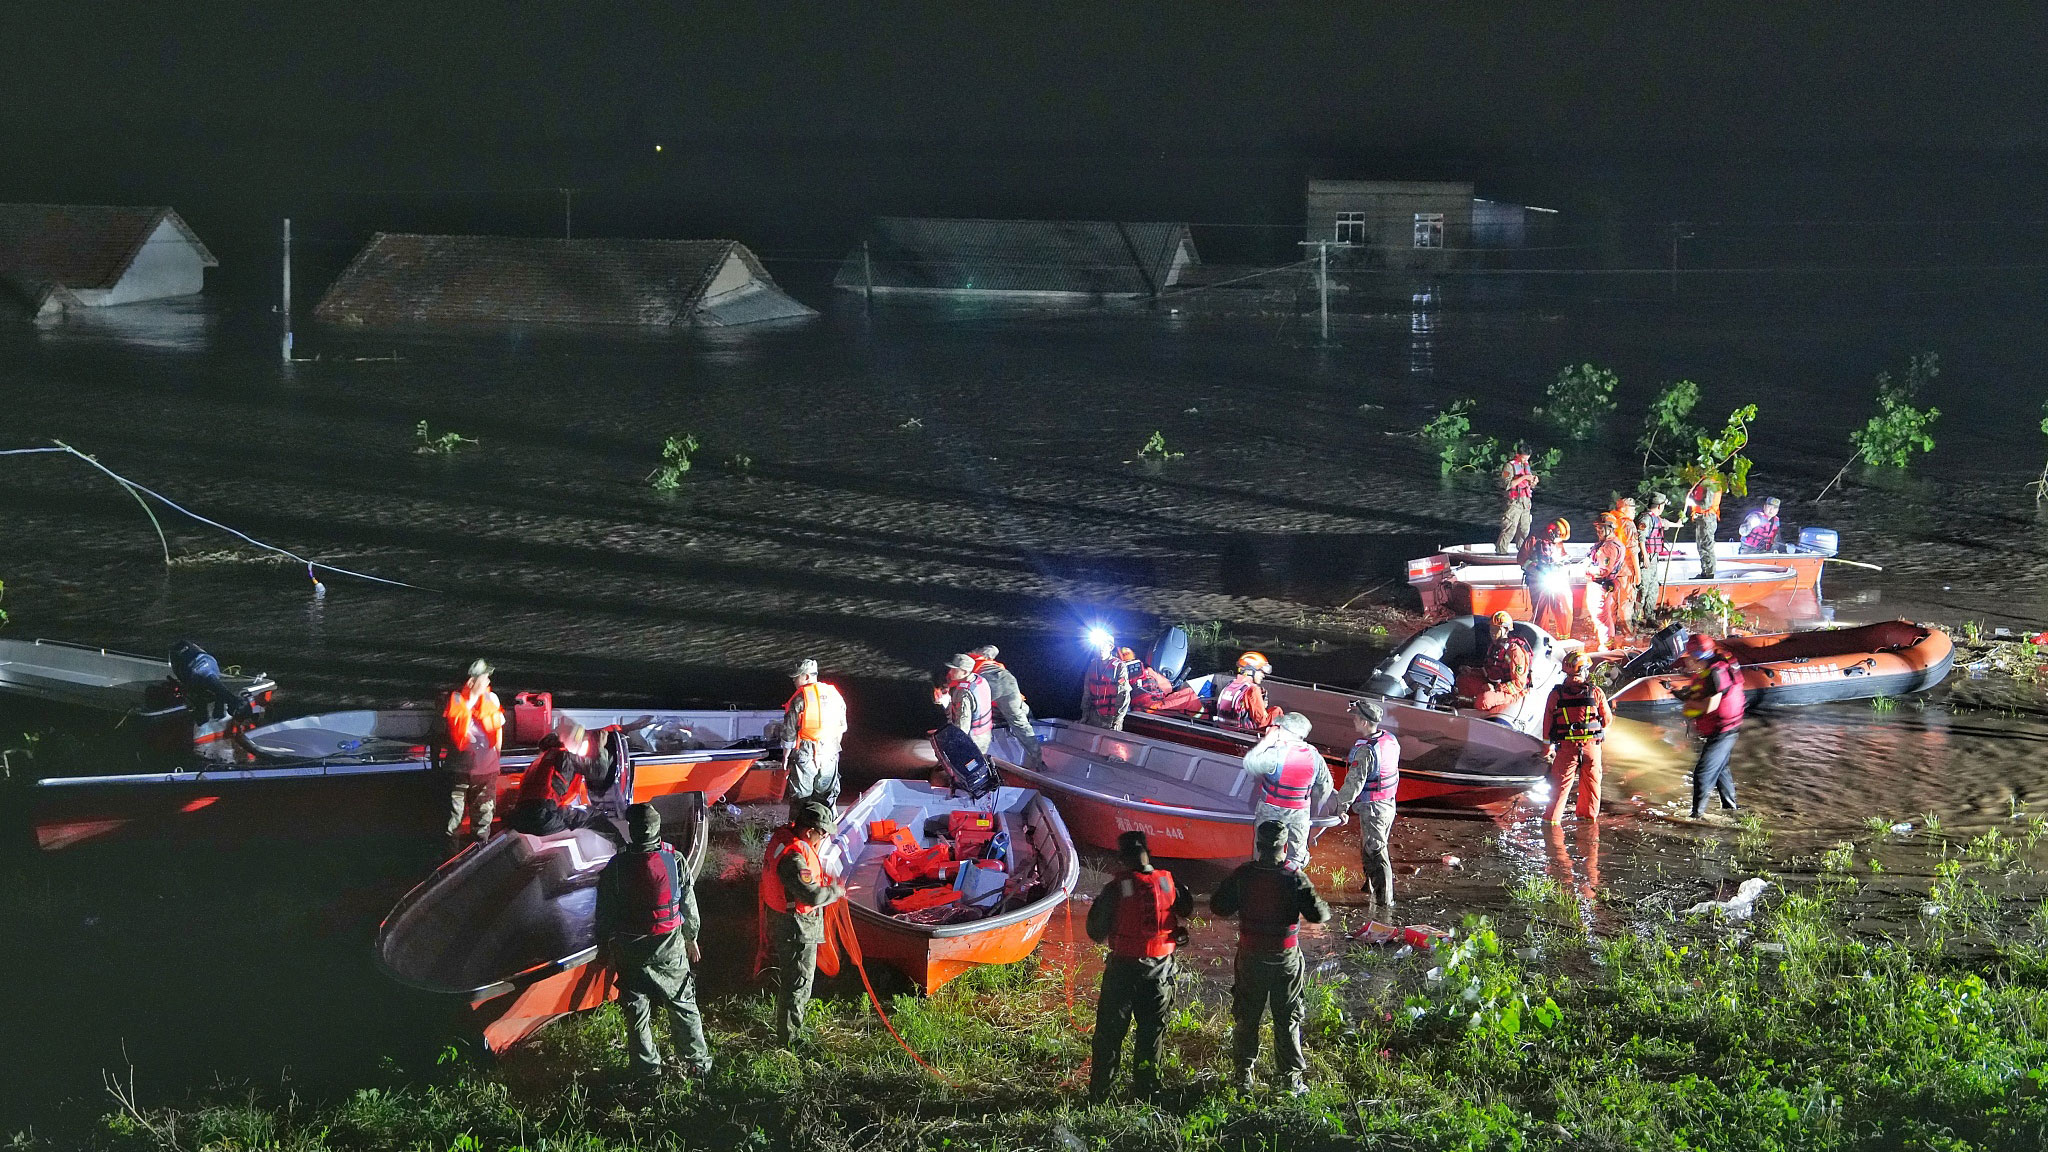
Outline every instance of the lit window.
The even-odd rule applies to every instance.
[[[1419,249],[1424,248],[1443,248],[1444,217],[1443,213],[1414,213],[1414,247]]]
[[[1335,239],[1337,243],[1363,244],[1367,242],[1366,229],[1366,214],[1362,212],[1340,212],[1336,214]]]

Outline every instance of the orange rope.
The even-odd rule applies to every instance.
[[[888,1033],[915,1062],[943,1084],[956,1089],[964,1087],[927,1062],[898,1034],[882,1006],[865,969],[864,960],[850,915],[843,900],[838,900],[827,906],[826,913],[836,936],[844,947],[860,975],[869,1000]]]

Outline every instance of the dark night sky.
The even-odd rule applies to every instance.
[[[1274,211],[1301,174],[1464,176],[1547,202],[1573,199],[1577,174],[1650,166],[1640,186],[1678,184],[1717,165],[1832,165],[1867,186],[1871,172],[1966,193],[1977,180],[1941,157],[1962,153],[2030,166],[2048,147],[2048,19],[2035,4],[1888,14],[1904,5],[1212,4],[654,4],[254,3],[232,0],[177,6],[131,2],[15,6],[0,52],[8,99],[0,102],[0,195],[96,199],[241,198],[288,198],[317,190],[573,184],[670,196],[711,218],[744,223],[743,200],[775,199],[811,173],[847,211],[1122,211],[1147,205],[1190,216],[1252,213],[1212,183],[1147,163],[1242,156],[1293,167],[1261,186]],[[1990,194],[2030,208],[2037,182],[2001,180]],[[1076,171],[1073,156],[1110,158],[1094,172]],[[715,154],[723,175],[686,169]],[[905,170],[877,176],[881,157]]]

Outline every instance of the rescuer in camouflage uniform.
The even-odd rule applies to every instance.
[[[1135,1023],[1134,1088],[1140,1097],[1157,1092],[1157,1067],[1166,1016],[1172,1008],[1176,968],[1173,951],[1187,937],[1183,924],[1193,910],[1192,893],[1175,885],[1171,874],[1152,865],[1143,831],[1128,831],[1119,836],[1119,852],[1125,867],[1102,890],[1088,912],[1086,928],[1091,940],[1109,945],[1111,954],[1105,964],[1098,999],[1089,1096],[1091,1104],[1105,1101],[1116,1075],[1126,1031]]]
[[[696,998],[692,966],[697,961],[700,920],[690,870],[678,854],[661,840],[661,816],[650,804],[632,804],[628,814],[630,844],[607,863],[598,880],[596,916],[599,939],[616,974],[620,1004],[628,1023],[630,1068],[640,1076],[658,1076],[663,1066],[655,1035],[652,1011],[657,1004],[667,1009],[676,1056],[688,1073],[701,1076],[709,1072],[712,1060]]]
[[[795,689],[785,706],[782,734],[786,745],[786,799],[794,806],[804,801],[815,799],[829,806],[836,804],[840,790],[840,750],[846,730],[846,703],[836,687],[820,680],[817,660],[803,659],[790,672]]]
[[[990,689],[994,711],[1022,747],[1025,766],[1040,770],[1044,768],[1040,744],[1032,719],[1029,707],[1014,674],[996,660],[1000,650],[994,645],[984,645],[968,653],[975,659],[975,671],[984,678]]]
[[[779,1043],[788,1048],[800,1032],[816,973],[818,948],[827,941],[823,907],[846,894],[842,885],[826,872],[816,854],[827,839],[835,818],[829,808],[814,800],[799,803],[793,823],[776,830],[767,846],[761,883],[762,915],[766,924],[770,961],[778,972],[776,1021]]]
[[[1306,1092],[1300,1023],[1305,1011],[1306,969],[1297,943],[1297,922],[1325,923],[1332,911],[1305,875],[1283,861],[1284,829],[1277,821],[1261,821],[1255,833],[1256,858],[1227,875],[1210,899],[1217,916],[1239,916],[1240,929],[1233,990],[1233,1054],[1236,1085],[1244,1092],[1251,1092],[1262,1019],[1269,1010],[1273,1021],[1275,1071],[1290,1093]]]

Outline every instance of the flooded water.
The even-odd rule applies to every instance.
[[[1167,622],[1216,620],[1297,677],[1359,678],[1385,647],[1374,615],[1337,605],[1412,606],[1399,564],[1447,542],[1490,538],[1498,498],[1482,483],[1446,483],[1410,431],[1455,397],[1476,398],[1479,431],[1552,443],[1528,412],[1560,365],[1590,359],[1625,381],[1609,447],[1572,445],[1536,509],[1582,521],[1638,475],[1626,443],[1659,382],[1699,380],[1705,417],[1758,402],[1753,490],[1786,498],[1786,522],[1838,528],[1846,555],[1884,570],[1831,569],[1822,610],[1841,623],[1895,617],[2040,628],[2048,619],[2048,527],[2027,488],[2048,448],[2038,429],[2048,353],[2038,324],[1951,293],[1835,309],[1725,297],[1686,308],[1592,300],[1480,311],[1430,310],[1349,318],[1326,345],[1297,319],[839,307],[811,324],[655,339],[566,335],[301,333],[298,364],[277,364],[273,317],[252,301],[126,310],[52,330],[0,328],[8,448],[63,440],[207,516],[308,557],[415,586],[385,587],[326,572],[320,598],[300,565],[266,563],[228,536],[167,515],[173,569],[133,499],[75,459],[0,457],[0,561],[9,631],[157,653],[182,636],[281,680],[286,711],[426,701],[477,654],[498,664],[501,689],[550,688],[565,702],[777,705],[787,663],[811,655],[846,689],[869,740],[851,773],[912,770],[909,741],[932,723],[927,677],[953,651],[996,642],[1041,712],[1072,714],[1084,627],[1101,621],[1136,639]],[[366,948],[378,915],[431,864],[431,846],[325,844],[307,829],[304,848],[165,849],[11,864],[9,900],[30,947],[2,949],[11,1024],[0,1116],[99,1106],[98,1071],[135,1062],[144,1088],[171,1095],[221,1078],[331,1086],[431,1063],[453,1020],[377,977]],[[1885,712],[1854,702],[1755,720],[1735,760],[1742,800],[1791,836],[1822,841],[1878,815],[1984,826],[2048,797],[2043,716],[1961,709],[1946,690]],[[1538,871],[1624,895],[1713,883],[1690,844],[1708,834],[1637,814],[1682,792],[1692,753],[1677,730],[1630,726],[1610,757],[1607,826],[1546,837],[1527,809],[1495,820],[1404,816],[1394,840],[1409,919],[1444,923],[1503,903],[1503,884]],[[1845,435],[1869,413],[1871,375],[1927,348],[1943,355],[1937,451],[1903,480],[1852,472],[1847,492],[1810,503],[1850,451]],[[689,432],[704,445],[675,493],[648,487],[665,436]],[[1356,843],[1345,830],[1317,849],[1324,887],[1356,890]],[[419,422],[478,440],[449,459],[415,454]],[[1148,467],[1135,454],[1154,430],[1182,457]],[[1230,939],[1219,925],[1197,941],[1215,957]],[[14,708],[6,718],[27,728],[56,719]]]

